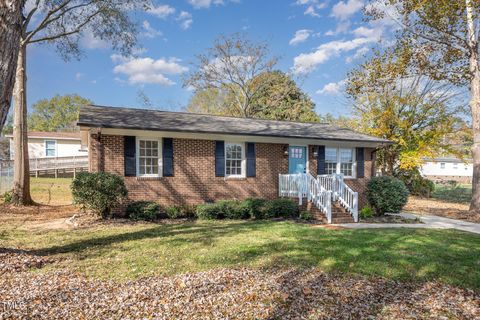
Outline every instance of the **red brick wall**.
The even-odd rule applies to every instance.
[[[181,204],[196,204],[223,199],[244,199],[249,197],[274,198],[278,197],[278,174],[283,173],[288,173],[288,157],[284,154],[285,144],[278,144],[256,143],[256,177],[240,179],[226,179],[222,177],[215,177],[215,142],[210,140],[175,139],[173,140],[174,160],[174,176],[157,178],[125,177],[125,181],[129,192],[129,200],[155,200],[164,205]],[[90,171],[97,171],[102,170],[124,176],[124,136],[103,135],[99,136],[92,134],[89,149],[90,162]],[[371,149],[365,149],[365,179],[351,179],[346,182],[361,193],[363,193],[367,180],[371,175]],[[311,151],[313,146],[309,146],[309,170],[312,175],[316,175],[317,169],[317,162]],[[365,197],[361,195],[361,204],[365,203]]]
[[[174,176],[157,178],[125,177],[125,181],[129,192],[129,200],[155,200],[164,205],[179,204],[195,204],[222,199],[244,199],[249,197],[276,198],[278,194],[278,173],[288,173],[288,158],[284,154],[284,144],[272,144],[256,143],[256,177],[240,179],[226,179],[222,177],[215,177],[215,142],[209,140],[173,139],[174,157]],[[104,160],[100,167],[104,167],[106,172],[118,174],[123,176],[124,172],[123,151],[123,136],[114,136],[102,135],[100,145],[97,136],[93,135],[90,147],[92,166],[92,171],[97,171],[98,165],[97,159],[98,152],[103,152]]]

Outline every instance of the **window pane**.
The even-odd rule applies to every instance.
[[[328,162],[336,162],[337,160],[337,149],[335,148],[326,148],[325,151],[325,160]]]
[[[242,173],[242,145],[238,144],[227,144],[226,147],[225,175],[241,175]]]
[[[139,173],[146,175],[158,175],[159,171],[158,162],[159,159],[158,154],[159,154],[158,149],[159,144],[158,141],[140,140],[139,145]]]
[[[340,162],[353,162],[353,153],[352,149],[340,149]]]

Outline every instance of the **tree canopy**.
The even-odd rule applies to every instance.
[[[308,95],[301,90],[290,76],[280,71],[272,71],[259,74],[248,83],[250,87],[254,88],[257,92],[250,102],[248,117],[255,118],[278,120],[301,121],[319,121],[319,117],[315,111],[315,105]],[[234,116],[241,117],[245,115],[235,106],[235,98],[230,90],[222,88],[211,87],[206,89],[196,91],[192,97],[187,107],[187,111],[192,112]]]
[[[402,55],[398,56],[394,53],[388,52],[384,54],[378,53],[371,59],[350,73],[346,83],[346,91],[353,104],[354,115],[361,131],[393,141],[393,145],[383,147],[377,154],[378,165],[386,173],[395,174],[397,170],[408,170],[417,169],[422,163],[423,157],[435,157],[446,153],[464,155],[449,143],[449,138],[466,128],[462,116],[465,112],[465,106],[450,85],[442,83],[420,76],[409,74],[407,70],[408,63]]]
[[[262,82],[254,83],[253,80],[261,74],[272,71],[278,59],[270,56],[268,44],[264,42],[256,43],[248,39],[242,34],[237,33],[230,36],[221,36],[215,40],[213,46],[205,53],[197,56],[197,62],[194,67],[194,71],[184,80],[184,86],[194,88],[197,92],[208,91],[215,89],[225,93],[231,101],[231,108],[237,108],[235,113],[243,117],[251,117],[254,112],[252,109],[252,103],[260,93],[262,86],[267,83]]]
[[[75,130],[78,118],[79,108],[84,105],[91,104],[91,101],[76,94],[62,95],[57,95],[49,99],[43,99],[38,101],[32,106],[32,110],[28,117],[28,126],[30,131],[60,131]]]

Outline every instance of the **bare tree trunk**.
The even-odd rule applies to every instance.
[[[20,41],[22,30],[23,17],[22,12],[25,1],[19,0],[2,0],[0,3],[0,132],[2,131],[10,108],[15,76]]]
[[[12,202],[16,205],[31,205],[33,202],[30,193],[30,176],[29,163],[28,146],[27,123],[26,83],[26,44],[22,44],[19,51],[14,90],[14,119],[13,128],[14,150],[14,180]]]
[[[472,197],[470,205],[470,210],[476,211],[480,211],[480,73],[478,57],[478,40],[476,36],[473,9],[473,5],[471,0],[466,0],[466,7],[468,30],[468,42],[470,53],[469,51],[470,77],[471,75],[470,86],[471,98],[470,103],[472,118],[473,140],[472,154],[473,152],[473,166],[472,189]]]

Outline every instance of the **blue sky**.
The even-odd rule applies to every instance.
[[[149,12],[143,12],[136,15],[140,26],[139,49],[135,57],[122,57],[110,49],[108,44],[85,34],[81,42],[86,56],[79,61],[64,62],[56,53],[53,47],[40,45],[30,47],[28,53],[28,99],[29,105],[42,98],[48,98],[56,94],[77,93],[92,100],[97,104],[120,106],[140,106],[138,92],[143,91],[157,108],[168,110],[179,110],[186,105],[192,92],[182,87],[182,76],[186,74],[197,54],[204,52],[220,34],[243,32],[252,40],[268,41],[272,55],[279,56],[278,69],[292,74],[302,89],[308,93],[316,104],[316,111],[322,114],[329,112],[335,115],[347,114],[349,110],[348,103],[342,95],[342,83],[348,71],[363,60],[365,55],[385,37],[394,25],[388,21],[373,23],[363,22],[362,8],[365,3],[361,0],[183,0],[172,1],[157,1]]]

